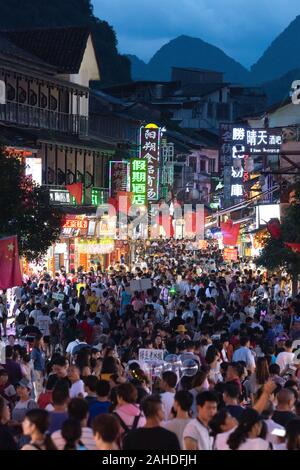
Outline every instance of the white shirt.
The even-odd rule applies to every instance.
[[[281,372],[288,366],[293,363],[294,357],[294,353],[285,351],[280,353],[279,353],[276,360],[276,365],[277,363],[280,367],[280,372]]]
[[[279,429],[284,430],[285,428],[272,420],[273,419],[267,419],[265,420],[264,420],[267,426],[267,435],[266,439],[273,444],[280,444],[280,442],[278,436],[272,435],[272,431],[275,429]]]
[[[238,450],[270,450],[270,446],[269,442],[263,439],[259,438],[252,438],[254,439],[247,438],[245,442],[241,444]]]
[[[183,438],[184,450],[186,450],[184,439],[188,437],[193,439],[197,442],[197,446],[198,450],[212,450],[213,444],[213,437],[211,437],[209,433],[209,429],[199,422],[198,419],[192,419],[187,425],[183,433]]]
[[[168,421],[171,417],[170,414],[174,403],[174,399],[175,393],[173,392],[165,392],[161,394],[161,399],[163,407],[164,413],[164,420]]]
[[[88,344],[85,342],[81,342],[77,339],[69,343],[66,349],[66,351],[68,354],[72,354],[73,349],[77,346],[81,344]]]
[[[215,438],[214,446],[214,450],[230,450],[229,446],[227,442],[230,435],[236,428],[236,427],[229,431],[218,434]]]
[[[92,429],[83,426],[80,440],[83,444],[88,450],[97,450],[97,449],[93,434]],[[61,430],[58,430],[53,433],[52,433],[51,437],[54,443],[58,450],[63,450],[65,445],[65,441],[61,434]]]
[[[38,315],[37,323],[36,321],[37,326],[40,330],[44,337],[45,336],[50,336],[50,332],[49,327],[52,323],[50,316],[46,315],[40,315],[39,317]]]
[[[43,315],[41,310],[33,309],[35,310],[32,310],[29,316],[30,318],[34,318],[34,324],[37,325],[38,318]]]
[[[183,451],[183,432],[187,425],[191,420],[190,418],[184,419],[176,418],[162,423],[162,427],[176,434],[179,442],[180,443],[180,447]]]
[[[86,394],[86,393],[84,390],[84,382],[81,380],[76,381],[78,382],[73,383],[70,389],[70,398],[75,398],[82,394],[83,398]]]

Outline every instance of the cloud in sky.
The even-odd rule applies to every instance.
[[[221,48],[227,53],[244,65],[249,66],[256,62],[263,52],[279,33],[283,31],[288,25],[300,12],[300,5],[299,0],[225,0],[92,0],[94,5],[94,13],[101,19],[108,21],[114,28],[117,34],[120,52],[135,54],[142,59],[148,61],[161,46],[170,40],[182,34],[198,37]]]

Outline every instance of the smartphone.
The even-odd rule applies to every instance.
[[[279,437],[285,437],[286,435],[286,433],[285,429],[276,428],[270,433],[273,435]]]

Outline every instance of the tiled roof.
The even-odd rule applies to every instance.
[[[78,73],[82,60],[86,46],[87,40],[90,33],[88,27],[67,27],[63,28],[55,28],[51,29],[45,28],[39,29],[6,31],[2,33],[12,42],[17,46],[32,54],[55,67],[59,73]]]
[[[0,32],[0,53],[2,57],[6,57],[8,59],[13,60],[20,64],[26,65],[31,68],[41,69],[48,73],[55,73],[56,69],[44,61],[40,59],[31,53],[25,50],[18,46],[5,35]]]

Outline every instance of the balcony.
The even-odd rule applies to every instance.
[[[33,128],[48,129],[60,132],[80,135],[84,136],[88,135],[88,119],[86,116],[74,115],[54,111],[16,102],[7,101],[6,104],[0,104],[0,121],[3,121]]]

